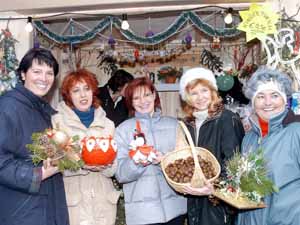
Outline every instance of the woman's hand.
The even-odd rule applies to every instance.
[[[106,169],[111,167],[113,165],[111,164],[103,166],[94,166],[84,165],[83,168],[84,169],[94,172],[100,172]]]
[[[159,164],[161,161],[163,157],[163,154],[161,152],[157,151],[155,154],[157,155],[155,156],[157,157],[153,158],[152,164]]]
[[[214,188],[212,184],[208,182],[202,187],[200,188],[195,188],[190,185],[191,184],[184,186],[183,190],[184,192],[184,194],[186,194],[201,196],[206,196],[210,195],[214,192]]]
[[[51,164],[51,160],[49,157],[48,159],[43,161],[42,172],[42,180],[44,180],[58,173],[59,171],[57,166],[52,166]]]

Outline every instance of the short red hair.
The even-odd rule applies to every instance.
[[[128,85],[125,90],[125,96],[126,104],[130,116],[133,116],[135,112],[135,110],[132,103],[133,97],[133,95],[137,88],[142,88],[149,89],[153,94],[154,92],[156,96],[154,102],[154,108],[157,109],[161,109],[161,106],[159,96],[157,91],[154,85],[150,79],[146,77],[138,77],[140,78],[136,78],[128,83]]]
[[[93,95],[92,105],[96,108],[100,107],[100,102],[97,97],[98,91],[98,82],[95,75],[91,72],[85,69],[79,69],[79,70],[71,72],[64,78],[61,88],[61,93],[64,101],[69,107],[74,108],[74,105],[71,98],[70,93],[71,89],[79,82],[86,82],[87,85],[91,88]]]

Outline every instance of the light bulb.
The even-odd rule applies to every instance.
[[[121,28],[124,30],[128,30],[129,28],[129,24],[127,20],[127,14],[123,14],[122,17],[122,21]]]
[[[226,24],[231,24],[233,21],[232,15],[233,14],[229,13],[225,16],[224,21]]]
[[[129,28],[129,24],[127,20],[123,20],[125,21],[122,21],[121,28],[124,30],[128,30]]]
[[[32,17],[28,17],[26,27],[25,25],[25,30],[28,32],[32,32],[33,30],[32,21]]]
[[[227,14],[224,19],[224,22],[227,24],[231,24],[233,22],[233,18],[232,14],[233,12],[233,8],[228,8],[227,13]]]

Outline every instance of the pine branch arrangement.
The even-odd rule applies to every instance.
[[[26,146],[31,153],[32,161],[35,165],[37,165],[44,160],[50,157],[52,165],[58,166],[59,170],[63,171],[67,169],[72,171],[76,171],[83,167],[84,164],[80,157],[80,146],[78,143],[79,137],[77,136],[72,137],[68,137],[64,132],[56,130],[47,129],[43,132],[32,133],[32,144],[27,144]]]
[[[235,198],[241,197],[257,203],[261,202],[264,197],[274,192],[278,192],[278,189],[273,183],[267,176],[266,162],[264,158],[262,149],[259,149],[255,152],[251,152],[245,155],[239,153],[235,153],[232,159],[228,160],[226,164],[226,168],[227,176],[224,180],[220,182],[221,188],[221,193],[228,196],[229,195],[237,197]]]

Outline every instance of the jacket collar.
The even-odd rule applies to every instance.
[[[220,117],[223,111],[224,110],[219,110],[213,114],[208,116],[204,121],[203,124],[209,121],[214,120]],[[184,117],[184,122],[194,127],[196,126],[195,121],[195,117],[186,117],[185,119]]]
[[[51,107],[49,103],[48,103],[43,99],[41,97],[37,96],[29,90],[22,85],[24,84],[18,83],[15,88],[14,87],[15,92],[7,92],[7,97],[11,97],[16,99],[17,101],[21,102],[31,108],[35,109],[39,111],[43,114],[44,113],[50,116],[56,113],[56,111]]]
[[[295,115],[295,113],[290,109],[289,108],[287,115],[284,119],[283,121],[283,125],[285,126],[291,123],[296,122],[300,122],[300,115]]]
[[[152,115],[151,117],[150,113],[143,113],[135,112],[135,118],[140,119],[146,119],[159,120],[159,119],[161,116],[161,111],[160,109],[156,109]]]
[[[66,119],[67,123],[69,123],[75,126],[83,128],[83,127],[86,128],[82,123],[79,118],[76,114],[70,107],[66,105],[64,101],[63,101],[61,102],[60,102],[57,108],[57,109],[62,115],[65,121]],[[104,110],[103,110],[101,106],[99,106],[99,107],[95,109],[94,121],[91,123],[90,127],[96,126],[105,127],[105,122],[106,114]]]
[[[288,113],[288,109],[285,109],[283,112],[273,117],[269,120],[269,124],[268,135],[272,133],[277,131],[278,129],[282,128],[283,124],[283,120],[284,120]],[[259,125],[258,118],[256,114],[252,114],[249,119],[253,129],[257,133],[261,136],[261,130]]]

